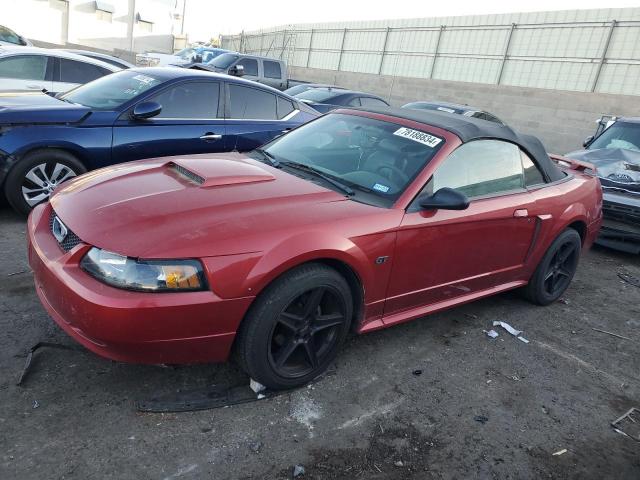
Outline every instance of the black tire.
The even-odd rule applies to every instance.
[[[558,300],[569,286],[577,268],[582,246],[581,237],[575,229],[567,228],[552,243],[540,262],[528,284],[523,290],[525,297],[534,304],[541,305],[548,305]]]
[[[58,184],[87,171],[83,164],[75,157],[66,151],[55,149],[42,149],[27,154],[15,164],[9,172],[5,180],[4,190],[7,201],[17,211],[26,215],[38,204],[48,200],[50,193]],[[27,177],[32,172],[42,183],[35,183]],[[23,188],[28,189],[31,193],[23,193]],[[53,177],[55,172],[57,176]]]
[[[353,312],[353,300],[348,283],[336,270],[321,264],[311,263],[297,268],[285,274],[268,287],[255,301],[240,327],[235,345],[237,358],[243,370],[253,379],[273,390],[281,390],[302,386],[323,373],[335,357],[348,332]]]

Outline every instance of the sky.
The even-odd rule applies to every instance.
[[[264,0],[244,0],[228,1],[206,0],[186,0],[185,29],[191,41],[207,40],[220,34],[238,33],[243,30],[248,31],[286,24],[340,21],[433,17],[459,15],[484,14],[596,8],[638,7],[638,0],[548,0],[444,0],[403,0],[399,1],[385,0],[290,0],[286,1]]]

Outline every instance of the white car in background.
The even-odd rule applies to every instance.
[[[0,25],[0,46],[4,45],[8,45],[10,46],[14,45],[19,46],[32,46],[32,43],[27,39],[8,28]]]
[[[197,46],[193,47],[188,47],[173,54],[169,54],[150,52],[136,55],[136,66],[183,66],[190,65],[194,63],[206,63],[212,60],[217,56],[223,53],[227,53],[227,50],[215,47],[210,47]]]
[[[64,51],[34,47],[0,46],[0,91],[40,91],[45,90],[51,94],[65,92],[80,85],[122,69],[105,62]]]

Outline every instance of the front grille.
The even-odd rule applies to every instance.
[[[73,232],[67,227],[67,234],[62,242],[58,242],[62,249],[66,252],[70,251],[70,250],[83,241]],[[50,215],[49,224],[50,230],[53,236],[53,226],[55,215],[53,209]]]
[[[178,173],[195,183],[201,185],[204,183],[205,179],[202,177],[187,169],[182,166],[175,163],[171,162],[170,167]]]
[[[640,225],[640,208],[611,202],[605,200],[603,203],[603,213],[607,218],[635,225]]]

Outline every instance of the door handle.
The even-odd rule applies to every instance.
[[[518,209],[514,211],[513,216],[515,218],[525,218],[529,216],[528,211],[527,209]]]
[[[284,134],[287,133],[293,129],[291,128],[287,128],[283,130],[280,132]]]
[[[208,141],[212,141],[219,140],[223,137],[222,136],[221,134],[216,134],[209,132],[207,132],[207,133],[199,137],[201,140]]]
[[[26,87],[30,89],[34,89],[41,90],[44,88],[42,85],[36,84],[27,84]]]

